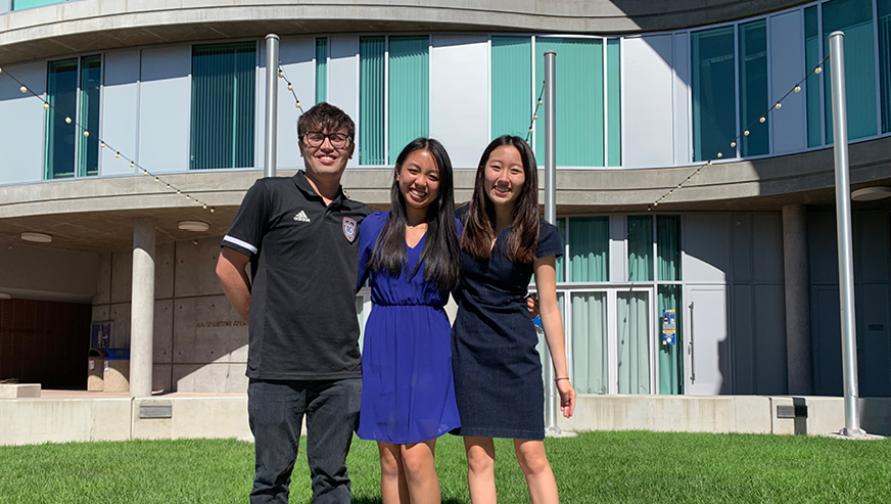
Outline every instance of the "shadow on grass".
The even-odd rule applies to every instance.
[[[382,504],[382,501],[380,497],[360,497],[358,498],[354,497],[352,501],[353,504]],[[447,498],[442,500],[442,504],[466,504],[466,502],[453,498]]]

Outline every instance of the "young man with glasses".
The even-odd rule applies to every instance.
[[[309,109],[298,121],[299,148],[306,168],[292,177],[261,178],[249,189],[223,242],[216,270],[230,303],[249,323],[249,343],[247,372],[249,423],[255,438],[255,476],[250,503],[287,502],[290,479],[297,454],[302,420],[306,414],[308,456],[315,504],[351,502],[350,484],[345,461],[357,422],[361,389],[361,373],[355,295],[358,224],[368,212],[365,205],[347,198],[339,183],[354,149],[355,125],[346,112],[324,102]],[[246,266],[250,263],[250,281]]]

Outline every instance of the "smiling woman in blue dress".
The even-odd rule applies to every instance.
[[[379,442],[382,499],[384,503],[440,503],[441,495],[434,464],[435,438],[460,426],[454,392],[451,363],[450,324],[443,308],[458,280],[458,243],[453,196],[452,167],[445,149],[434,139],[419,138],[408,144],[397,157],[391,195],[391,211],[371,213],[361,224],[359,238],[359,288],[369,277],[373,306],[365,328],[363,356],[363,379],[358,436]]]
[[[567,374],[564,338],[556,293],[555,257],[562,254],[562,244],[556,227],[540,220],[537,199],[537,174],[534,156],[528,144],[518,137],[502,136],[492,141],[483,153],[478,168],[473,196],[463,216],[464,227],[460,260],[461,276],[457,296],[459,308],[454,328],[453,361],[456,394],[462,426],[458,432],[464,437],[468,466],[468,479],[472,503],[477,504],[495,503],[496,499],[493,437],[513,438],[518,462],[524,474],[532,502],[538,504],[559,502],[557,486],[544,449],[543,390],[541,361],[536,349],[537,337],[525,299],[531,277],[534,272],[543,328],[554,367],[563,416],[571,417],[575,404],[575,394]]]

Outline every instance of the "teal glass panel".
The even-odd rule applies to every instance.
[[[56,4],[64,3],[70,0],[12,0],[11,11],[19,10],[45,6],[49,5]]]
[[[691,33],[692,57],[692,105],[694,161],[717,159],[719,151],[726,157],[735,156],[735,150],[730,148],[730,143],[736,136],[736,117],[734,35],[734,26]]]
[[[844,48],[848,138],[852,140],[877,134],[877,108],[875,82],[876,74],[875,61],[876,53],[875,34],[873,29],[872,8],[872,0],[832,0],[822,4],[824,55],[829,53],[828,37],[833,31],[841,30],[845,33]],[[825,142],[831,145],[833,137],[831,99],[831,73],[828,63],[824,71],[824,103],[826,118]]]
[[[78,175],[85,176],[98,175],[99,145],[100,93],[101,79],[101,56],[94,55],[81,58],[80,81],[80,104],[79,123],[89,132],[89,136],[78,135]]]
[[[75,160],[76,128],[74,121],[78,119],[77,113],[78,62],[76,58],[49,62],[47,72],[47,99],[50,107],[47,111],[46,128],[45,163],[45,174],[47,179],[73,177],[75,173]],[[65,118],[70,118],[72,123],[66,123]]]
[[[617,293],[618,314],[617,321],[618,343],[618,394],[650,394],[649,333],[649,313],[651,309],[648,299],[648,294],[644,292],[634,292],[622,291]]]
[[[603,40],[597,39],[538,37],[536,41],[536,87],[544,80],[544,52],[551,50],[556,51],[556,95],[557,162],[559,166],[585,167],[604,166],[605,156],[604,133],[604,108],[603,104],[604,88],[603,76],[604,68]],[[543,121],[536,125],[536,155],[541,159],[544,155],[544,132]]]
[[[609,217],[581,217],[579,218],[571,218],[569,224],[569,242],[570,282],[605,282],[609,280]]]
[[[384,134],[385,70],[385,59],[386,41],[384,37],[360,37],[359,131],[359,163],[363,165],[384,165],[386,161],[384,150],[385,139]]]
[[[315,63],[315,103],[325,102],[327,99],[328,61],[328,38],[316,38]]]
[[[657,330],[659,334],[661,343],[661,318],[665,310],[674,310],[676,315],[676,337],[674,345],[659,345],[658,357],[659,367],[659,394],[668,395],[683,394],[683,347],[681,331],[683,326],[681,318],[682,312],[681,285],[663,285],[658,287],[658,311],[659,317]]]
[[[504,135],[511,135],[526,138],[532,113],[532,39],[528,37],[492,37],[492,138]]]
[[[882,103],[882,133],[891,132],[891,0],[878,0],[877,6],[878,10],[878,16],[880,84]]]
[[[621,153],[621,82],[620,59],[620,45],[618,39],[610,39],[607,43],[607,112],[608,166],[620,166],[622,162]]]
[[[656,217],[657,229],[657,251],[658,279],[661,281],[681,281],[680,244],[680,217],[660,215]]]
[[[255,81],[256,77],[256,43],[198,45],[193,47],[192,64],[191,150],[190,169],[209,169],[254,166]]]
[[[809,73],[804,84],[804,90],[806,94],[807,126],[807,147],[813,147],[822,145],[823,134],[822,130],[821,83],[820,75]],[[820,63],[820,33],[819,28],[817,6],[805,8],[804,14],[805,22],[805,52],[806,68],[808,73]]]
[[[652,255],[653,239],[652,218],[648,216],[627,216],[628,252],[628,281],[653,281],[653,268]]]
[[[741,156],[749,156],[767,154],[769,150],[769,130],[771,122],[760,123],[759,118],[763,116],[769,120],[767,112],[769,107],[767,65],[767,42],[766,21],[763,19],[740,25],[738,33],[739,63],[740,116],[739,131],[743,132],[748,128],[751,135],[742,137],[740,144]]]
[[[429,40],[427,36],[391,37],[389,47],[388,127],[389,131],[388,142],[389,158],[388,163],[394,163],[399,154],[406,144],[419,137],[427,137],[429,130],[429,60],[428,56]]]
[[[527,138],[528,129],[532,112],[532,82],[531,37],[512,37],[492,36],[491,43],[491,134],[493,138],[506,134]]]
[[[593,292],[591,293],[573,293],[571,297],[572,319],[570,325],[572,352],[572,382],[577,394],[604,394],[608,393],[607,305],[606,292]]]

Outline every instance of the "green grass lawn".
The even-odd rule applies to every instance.
[[[547,448],[557,476],[563,503],[636,502],[891,502],[891,440],[862,442],[820,438],[738,435],[678,434],[628,432],[585,434],[573,439],[547,439]],[[106,442],[0,448],[0,503],[246,503],[253,472],[253,445],[234,441],[176,441]],[[436,449],[444,502],[452,504],[469,502],[465,486],[463,446],[460,439],[446,435]],[[378,503],[377,449],[373,443],[355,440],[349,461],[356,503]],[[497,478],[500,503],[527,503],[525,486],[509,442],[497,442]],[[292,502],[309,503],[308,473],[303,448],[292,482]]]

